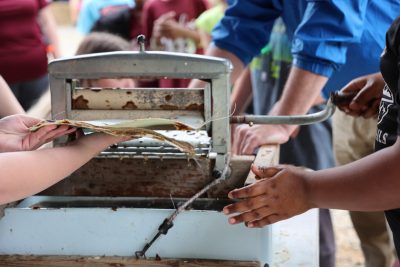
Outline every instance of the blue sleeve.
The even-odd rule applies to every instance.
[[[323,76],[330,77],[335,69],[336,70],[342,65],[346,63],[346,54],[348,45],[352,43],[359,42],[364,28],[364,20],[368,3],[368,0],[307,0],[307,6],[302,20],[294,33],[292,46],[293,64],[298,67]]]
[[[276,18],[280,15],[282,7],[281,6],[280,1],[272,0],[245,0],[241,1],[236,1],[226,9],[225,15],[212,31],[213,44],[219,48],[226,50],[234,54],[246,65],[251,61],[253,57],[258,55],[263,47],[268,43],[272,27]]]

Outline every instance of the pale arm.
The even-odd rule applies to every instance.
[[[233,115],[242,114],[244,113],[251,102],[253,98],[253,94],[251,80],[251,73],[250,68],[248,65],[236,81],[232,90],[230,101],[231,112]]]
[[[321,90],[329,78],[299,68],[295,66],[292,66],[288,79],[285,85],[283,93],[279,101],[277,102],[269,113],[271,115],[300,115],[305,114],[320,97]],[[234,143],[232,147],[233,152],[239,154],[253,154],[256,148],[265,144],[281,144],[287,142],[297,127],[293,125],[258,125],[250,127],[246,124],[236,128]]]
[[[72,24],[75,25],[77,21],[79,14],[81,2],[81,0],[69,0],[69,4],[70,16]]]
[[[39,16],[39,22],[44,33],[47,37],[49,41],[53,48],[52,52],[54,57],[58,58],[62,56],[59,38],[57,31],[57,27],[56,22],[53,15],[50,10],[49,7],[46,7],[40,11]]]
[[[278,103],[273,108],[269,114],[282,115],[290,115],[305,114],[319,98],[322,90],[328,80],[328,78],[294,66],[292,66],[290,73],[284,88],[283,93]],[[285,126],[289,136],[297,126],[289,126]]]
[[[232,85],[241,74],[244,68],[244,65],[240,59],[232,53],[214,46],[210,46],[207,50],[205,54],[208,56],[211,56],[223,58],[230,60],[233,66],[234,67],[230,77],[230,79]],[[201,80],[192,80],[190,84],[189,85],[190,88],[199,88],[205,85],[204,84]]]
[[[0,118],[3,117],[14,114],[24,114],[25,112],[24,110],[16,98],[7,84],[4,79],[0,76]]]
[[[37,193],[58,182],[70,174],[111,144],[122,141],[122,137],[115,137],[105,134],[95,133],[81,138],[65,147],[49,148],[40,150],[4,153],[0,153],[0,167],[1,171],[0,178],[0,204],[11,202]],[[23,163],[23,167],[21,169],[21,163]]]

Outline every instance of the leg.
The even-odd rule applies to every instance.
[[[26,112],[33,104],[34,104],[47,89],[49,84],[47,73],[46,75],[37,79],[30,81],[11,84],[10,83],[10,87],[14,93],[20,103]]]
[[[393,248],[391,245],[391,241],[387,230],[385,217],[383,212],[361,212],[351,211],[350,216],[355,229],[360,239],[361,246],[365,259],[365,266],[370,267],[377,266],[388,267],[392,266],[394,261]]]
[[[319,231],[320,243],[320,260],[319,258],[320,266],[324,267],[335,266],[335,250],[336,252],[335,244],[333,228],[329,209],[319,209],[319,217],[320,227]]]

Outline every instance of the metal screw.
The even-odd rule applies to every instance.
[[[217,170],[213,170],[212,175],[212,177],[216,179],[221,177],[222,173],[221,171]]]
[[[145,52],[145,43],[146,39],[145,35],[138,35],[137,40],[138,45],[139,43],[139,51],[141,52]]]

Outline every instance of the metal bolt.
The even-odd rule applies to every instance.
[[[137,40],[138,45],[139,43],[139,51],[141,52],[145,52],[145,43],[146,39],[144,35],[138,35]]]
[[[221,171],[217,170],[213,170],[212,175],[212,177],[216,179],[221,177],[222,173]]]

